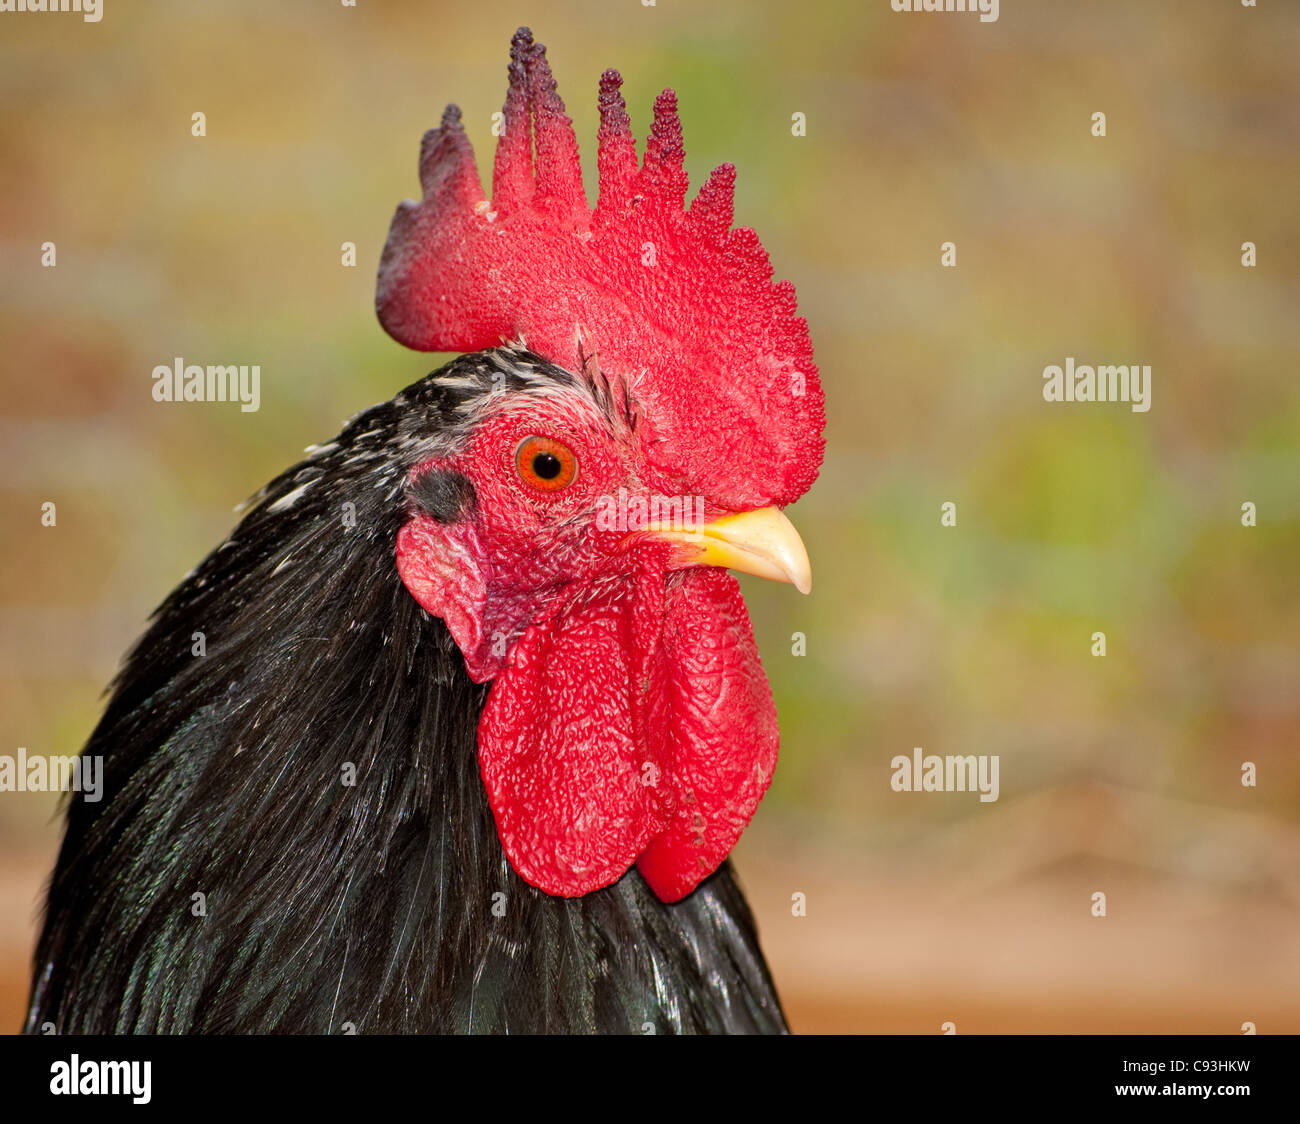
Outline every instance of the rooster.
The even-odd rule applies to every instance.
[[[787,1027],[748,909],[726,859],[773,776],[778,744],[775,710],[732,568],[810,588],[808,556],[782,509],[811,486],[822,459],[823,402],[806,326],[753,231],[731,227],[734,167],[719,166],[686,210],[682,137],[673,92],[660,94],[640,165],[615,70],[600,79],[599,203],[586,205],[575,137],[541,47],[524,28],[516,33],[489,203],[455,106],[421,144],[422,201],[399,206],[380,264],[376,309],[387,332],[413,348],[466,353],[350,423],[259,492],[230,536],[164,601],[126,660],[84,753],[103,757],[105,800],[71,803],[39,940],[27,1031],[100,1032],[783,1032]]]

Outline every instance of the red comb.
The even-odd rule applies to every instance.
[[[421,203],[403,202],[395,214],[380,266],[376,305],[382,325],[399,342],[420,350],[475,351],[514,341],[573,371],[593,359],[604,373],[622,378],[642,405],[646,456],[683,494],[698,493],[730,509],[791,503],[817,476],[822,454],[823,399],[805,320],[797,315],[793,284],[772,281],[772,264],[753,229],[731,227],[735,168],[728,163],[715,168],[687,210],[683,209],[688,184],[675,95],[668,89],[659,96],[640,168],[617,72],[607,70],[600,81],[598,150],[599,200],[593,211],[585,200],[576,138],[542,48],[523,27],[513,37],[502,135],[494,158],[492,202],[486,201],[458,107],[448,106],[439,128],[426,133],[420,150]],[[743,464],[719,453],[732,448],[744,451]]]

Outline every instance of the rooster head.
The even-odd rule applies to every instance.
[[[455,106],[423,141],[420,163],[423,201],[398,207],[380,265],[377,306],[382,325],[400,342],[422,350],[484,351],[459,361],[439,385],[446,430],[406,479],[409,517],[397,537],[397,570],[416,602],[446,623],[474,680],[492,683],[478,729],[480,767],[505,853],[520,877],[552,895],[578,896],[616,882],[634,864],[663,901],[681,899],[724,861],[772,779],[778,740],[775,709],[731,568],[811,588],[807,553],[781,509],[809,488],[822,462],[824,407],[806,324],[796,313],[793,286],[772,281],[771,263],[752,229],[731,227],[734,167],[721,165],[686,209],[682,135],[672,91],[661,93],[640,165],[615,71],[601,77],[598,205],[585,202],[576,140],[541,47],[523,28],[515,36],[490,200],[486,198]]]

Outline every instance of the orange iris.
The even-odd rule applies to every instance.
[[[577,473],[577,460],[572,450],[559,441],[544,436],[529,436],[522,441],[517,449],[515,459],[517,472],[526,485],[536,490],[544,492],[555,492],[567,487],[574,481]]]

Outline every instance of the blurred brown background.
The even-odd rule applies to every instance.
[[[72,15],[0,14],[0,753],[73,754],[90,732],[115,665],[155,604],[233,525],[233,506],[356,410],[391,395],[441,362],[389,342],[372,314],[373,273],[395,202],[415,193],[418,139],[454,99],[485,164],[512,30],[527,22],[546,45],[593,175],[598,73],[618,65],[638,136],[661,86],[678,91],[693,184],[723,159],[738,163],[737,221],[757,228],[811,323],[830,408],[823,479],[792,513],[815,562],[814,596],[754,581],[745,588],[783,724],[777,782],[735,855],[796,1031],[1055,1031],[1300,1032],[1300,396],[1295,374],[1300,353],[1300,4],[1227,0],[1005,0],[995,24],[964,14],[893,14],[888,2],[541,1],[105,3],[100,24]],[[39,891],[60,837],[53,796],[0,793],[0,1029],[21,1024]],[[179,356],[199,363],[260,363],[262,409],[153,403],[150,370]],[[1041,370],[1065,361],[1152,364],[1152,410],[1043,403]],[[917,746],[936,754],[1000,754],[1002,798],[891,792],[889,759]],[[359,267],[340,267],[341,242],[357,243]],[[957,244],[957,269],[940,268],[940,243]],[[58,502],[57,528],[39,525],[44,500]],[[958,504],[958,526],[940,527],[941,502]],[[57,268],[40,268],[42,242],[57,243]],[[1259,787],[1240,785],[1242,761],[1257,763]],[[1092,632],[1107,632],[1108,656],[1090,656]],[[1108,894],[1108,917],[1089,915],[1094,891]],[[1258,244],[1258,268],[1240,265],[1245,240]],[[1258,504],[1259,526],[1241,527],[1244,501]],[[207,114],[207,137],[191,137],[192,112]],[[1096,110],[1108,116],[1107,138],[1090,135]],[[807,136],[791,136],[792,113],[806,113]]]

